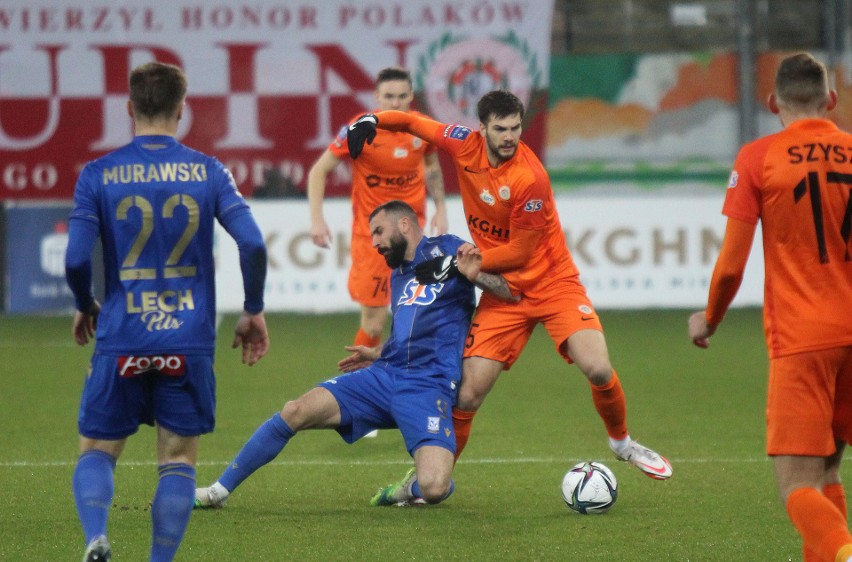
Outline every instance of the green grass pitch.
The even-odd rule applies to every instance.
[[[278,458],[242,485],[222,510],[194,513],[177,560],[391,560],[776,561],[801,560],[799,541],[776,495],[771,464],[764,455],[764,409],[767,363],[759,309],[733,310],[706,352],[691,346],[686,333],[687,311],[603,311],[602,316],[613,362],[627,392],[629,425],[632,436],[669,457],[675,476],[665,483],[652,480],[610,456],[603,427],[592,406],[588,387],[579,371],[559,360],[546,333],[539,327],[516,366],[503,375],[476,418],[469,446],[455,470],[456,493],[442,505],[423,508],[371,508],[368,500],[377,488],[401,477],[410,462],[398,432],[389,430],[349,447],[332,431],[306,432],[296,437]],[[72,345],[69,317],[0,317],[0,425],[3,435],[0,457],[0,560],[79,560],[84,547],[70,486],[77,450],[76,415],[80,388],[92,349]],[[274,314],[267,317],[273,344],[269,355],[253,369],[240,365],[238,352],[229,348],[234,316],[224,317],[217,351],[218,403],[216,432],[201,439],[198,485],[209,485],[261,422],[319,381],[332,376],[358,321],[353,314],[316,316]],[[108,527],[115,561],[147,560],[150,537],[150,502],[156,482],[153,429],[144,427],[130,441],[116,471],[116,493]],[[600,460],[614,470],[619,482],[619,501],[606,516],[581,516],[570,511],[561,500],[559,485],[564,472],[577,461]]]

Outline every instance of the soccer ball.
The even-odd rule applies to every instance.
[[[562,482],[562,492],[563,498],[568,507],[581,514],[604,514],[615,504],[617,497],[617,480],[609,468],[598,462],[589,461],[576,464],[565,475]]]

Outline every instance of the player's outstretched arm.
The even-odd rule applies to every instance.
[[[457,250],[456,261],[458,271],[479,288],[490,293],[503,300],[514,302],[519,302],[522,297],[513,295],[506,280],[502,275],[486,273],[481,271],[482,255],[479,249],[472,244],[466,242]]]
[[[242,347],[242,362],[251,366],[258,362],[262,357],[266,355],[269,349],[269,338],[264,316],[263,312],[253,314],[243,311],[235,327],[235,336],[232,344],[232,348]]]
[[[381,352],[382,346],[370,347],[359,345],[345,346],[346,350],[352,353],[338,362],[338,369],[342,372],[351,372],[368,366],[380,356]]]

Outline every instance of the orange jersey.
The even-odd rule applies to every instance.
[[[358,158],[352,161],[352,188],[353,234],[370,236],[368,215],[378,206],[393,199],[405,201],[417,212],[421,226],[425,226],[426,204],[426,188],[423,157],[434,149],[429,143],[408,133],[379,130],[371,145],[366,145]],[[328,148],[339,159],[349,158],[346,134],[349,125],[343,127],[338,135]],[[412,111],[416,115],[423,115]]]
[[[852,345],[852,237],[852,135],[841,131],[830,121],[822,119],[802,119],[794,122],[781,132],[764,137],[743,147],[737,156],[722,212],[729,217],[755,224],[761,220],[765,266],[764,327],[770,358],[808,351]]]
[[[521,292],[530,295],[540,294],[546,287],[558,280],[578,276],[578,271],[568,250],[556,207],[548,175],[540,161],[525,143],[520,142],[514,156],[497,168],[492,168],[487,158],[485,141],[480,133],[460,125],[446,125],[424,118],[409,116],[400,112],[381,112],[379,116],[380,125],[395,129],[404,128],[427,138],[435,145],[451,154],[457,174],[468,227],[475,245],[483,251],[483,263],[488,262],[488,251],[508,246],[513,231],[539,231],[543,236],[520,267],[500,271],[514,292]]]

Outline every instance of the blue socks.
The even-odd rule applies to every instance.
[[[86,544],[99,535],[106,535],[108,513],[112,503],[114,491],[114,471],[116,459],[104,452],[96,450],[90,450],[80,455],[74,472],[72,484],[78,516],[82,525]]]
[[[151,562],[169,561],[173,559],[185,533],[190,517],[193,508],[196,472],[194,467],[181,463],[171,463],[159,466],[159,482],[152,505],[151,512],[153,527],[151,554],[150,558]]]
[[[267,421],[259,427],[218,480],[230,493],[255,471],[275,458],[284,448],[295,433],[277,412]]]

